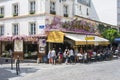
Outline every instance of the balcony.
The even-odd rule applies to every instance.
[[[19,34],[17,33],[13,33],[14,36]]]
[[[0,18],[3,18],[5,16],[2,14],[0,14]]]
[[[68,17],[68,14],[64,14],[64,17]]]
[[[50,14],[56,15],[56,11],[50,10]]]
[[[36,11],[32,10],[28,13],[33,14],[35,14],[35,12]]]
[[[18,13],[13,13],[13,16],[18,16]]]
[[[29,32],[29,35],[35,35],[37,33],[35,32]]]

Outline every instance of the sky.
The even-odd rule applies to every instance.
[[[103,22],[114,25],[117,25],[117,0],[92,0],[94,6],[99,18],[101,22]]]

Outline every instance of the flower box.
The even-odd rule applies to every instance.
[[[30,14],[35,14],[35,11],[30,11]]]
[[[3,18],[5,16],[1,14],[0,17],[1,18]]]

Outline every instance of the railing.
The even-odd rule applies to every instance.
[[[18,13],[13,13],[13,16],[18,16]]]
[[[68,14],[64,14],[64,17],[68,17]]]
[[[30,13],[31,14],[35,14],[35,11],[34,10],[30,10],[29,14]]]
[[[2,14],[0,14],[0,18],[3,18],[5,16]]]
[[[56,11],[50,10],[50,14],[56,15]]]

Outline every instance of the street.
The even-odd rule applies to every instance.
[[[19,75],[17,76],[15,72],[15,68],[14,70],[10,70],[10,66],[10,64],[1,65],[0,70],[0,76],[1,80],[89,80],[87,79],[92,80],[119,80],[120,76],[120,71],[119,66],[120,66],[119,62],[120,64],[120,59],[118,59],[116,60],[106,61],[90,63],[91,64],[83,64],[79,63],[75,64],[67,64],[69,65],[64,64],[58,65],[60,64],[55,65],[49,64],[44,64],[28,63],[21,63],[21,70]],[[9,67],[7,67],[5,66],[9,66]]]

